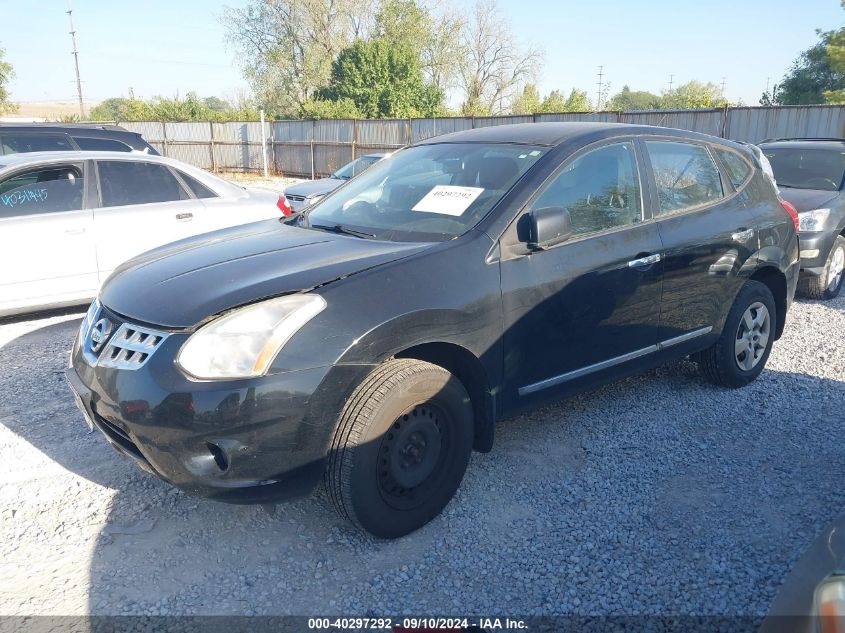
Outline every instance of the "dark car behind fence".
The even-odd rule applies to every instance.
[[[291,120],[266,122],[263,134],[260,122],[129,122],[121,124],[127,129],[140,133],[162,154],[212,171],[259,171],[263,169],[262,151],[266,151],[267,168],[271,172],[288,176],[317,177],[326,176],[361,154],[395,149],[426,138],[457,131],[488,126],[532,122],[563,121],[595,121],[655,125],[695,131],[733,140],[755,143],[772,138],[801,137],[845,137],[845,106],[814,106],[732,107],[714,109],[569,113],[480,117],[362,120]]]

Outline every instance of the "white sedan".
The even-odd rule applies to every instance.
[[[79,151],[32,153],[0,156],[0,316],[53,307],[73,305],[92,299],[110,272],[126,259],[158,246],[204,232],[255,221],[280,217],[291,212],[282,196],[269,190],[243,188],[173,159],[137,153]]]

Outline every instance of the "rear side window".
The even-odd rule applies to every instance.
[[[6,132],[4,131],[1,138],[5,154],[23,153],[43,151],[69,151],[73,149],[67,136],[60,134],[34,134]]]
[[[532,209],[547,207],[565,208],[569,211],[574,235],[585,235],[640,222],[642,218],[640,187],[633,146],[628,142],[600,147],[579,157],[562,170],[531,205]]]
[[[83,206],[84,180],[82,166],[74,165],[41,167],[17,174],[0,183],[0,217],[12,217],[54,212],[80,210]]]
[[[724,194],[719,172],[708,151],[701,145],[686,143],[658,141],[645,141],[652,165],[658,192],[659,204],[658,215],[664,215],[704,205],[722,198]]]
[[[189,195],[166,166],[154,163],[130,161],[99,161],[98,165],[100,189],[103,207],[108,207],[166,202],[189,199]]]
[[[73,139],[81,150],[98,151],[112,151],[129,152],[133,148],[123,143],[112,139],[100,138],[78,137],[73,136]]]
[[[727,172],[734,187],[739,188],[752,173],[752,169],[750,165],[736,153],[730,151],[717,148],[715,151],[724,165]]]
[[[181,171],[179,171],[179,175],[193,193],[196,198],[211,198],[218,197],[217,194],[196,179]]]

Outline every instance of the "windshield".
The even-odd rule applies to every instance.
[[[383,160],[359,177],[345,185],[311,209],[300,223],[306,226],[344,232],[355,231],[374,238],[398,241],[443,241],[461,235],[480,221],[516,182],[545,152],[544,148],[511,144],[446,143],[411,147]]]
[[[354,160],[332,174],[332,178],[348,180],[364,171],[369,167],[380,160],[383,157],[371,156],[363,156],[355,160]]]
[[[845,152],[826,149],[811,149],[786,148],[782,149],[764,149],[764,153],[770,162],[778,185],[782,187],[831,191],[839,190],[845,174]]]

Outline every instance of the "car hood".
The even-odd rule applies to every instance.
[[[302,196],[306,198],[316,195],[324,195],[334,190],[346,181],[342,179],[327,178],[317,180],[302,182],[285,188],[285,195],[293,195]]]
[[[794,205],[799,212],[822,208],[829,202],[838,196],[839,192],[833,191],[806,189],[797,189],[785,187],[781,187],[780,192],[782,197],[789,202]]]
[[[179,241],[148,252],[126,262],[116,269],[102,287],[99,297],[102,304],[129,319],[166,327],[182,328],[194,326],[209,317],[234,307],[272,296],[309,289],[412,254],[427,248],[429,244],[376,241],[289,226],[273,219],[222,230]]]

